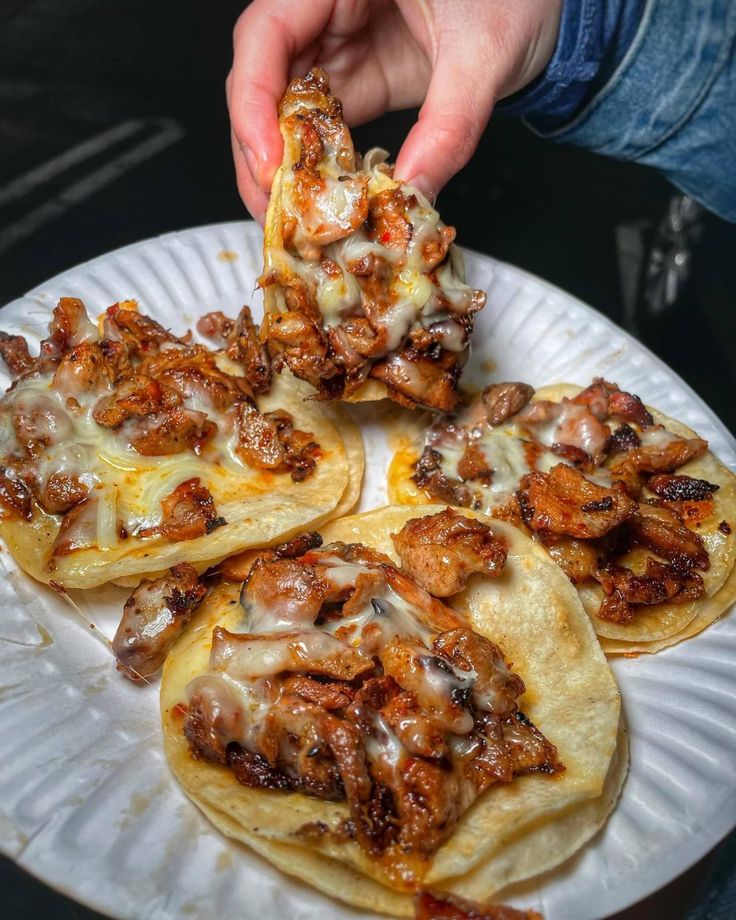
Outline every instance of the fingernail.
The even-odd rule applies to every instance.
[[[419,174],[409,181],[409,184],[417,189],[428,199],[431,204],[434,204],[436,198],[436,194],[428,177],[423,174]]]

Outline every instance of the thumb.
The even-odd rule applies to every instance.
[[[417,120],[403,144],[396,163],[395,176],[417,186],[427,197],[434,198],[450,178],[466,164],[476,149],[497,97],[493,69],[487,56],[480,57],[478,47],[459,47],[455,44],[444,51],[441,46],[426,97]]]

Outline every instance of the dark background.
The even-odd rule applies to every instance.
[[[0,303],[4,303],[65,268],[135,240],[186,227],[246,216],[234,183],[223,85],[231,59],[231,28],[244,2],[181,0],[0,0]],[[613,162],[583,151],[556,146],[535,137],[519,121],[495,117],[472,163],[448,185],[438,202],[445,221],[458,226],[460,243],[528,269],[577,295],[631,331],[674,368],[706,399],[731,429],[736,428],[736,257],[736,228],[682,201],[662,177],[634,164]],[[732,841],[663,892],[620,916],[620,920],[670,920],[688,915],[693,904],[700,919],[728,915],[703,912],[704,899],[716,893]],[[98,916],[51,892],[4,860],[0,862],[0,915],[11,920],[92,918]],[[385,146],[395,154],[414,114],[397,113],[356,131],[356,147]]]

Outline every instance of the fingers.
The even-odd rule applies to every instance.
[[[453,42],[439,48],[437,60],[425,101],[419,113],[418,120],[411,130],[400,151],[395,170],[396,177],[413,183],[432,200],[451,177],[466,164],[474,152],[487,123],[497,97],[496,82],[487,57],[482,54],[482,44],[467,48],[465,42],[458,44],[456,35]]]
[[[231,139],[238,191],[250,214],[259,224],[263,225],[268,204],[268,195],[256,182],[250,169],[247,164],[247,160],[241,147],[235,135],[231,131]]]
[[[239,188],[246,205],[254,216],[263,211],[263,195],[267,193],[282,155],[283,147],[278,125],[277,104],[286,87],[292,61],[299,59],[314,41],[329,20],[334,0],[311,0],[307,3],[294,3],[289,0],[254,0],[235,25],[233,66],[226,85],[228,104],[234,138],[233,149]]]

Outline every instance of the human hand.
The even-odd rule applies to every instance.
[[[238,187],[244,202],[256,220],[263,221],[273,177],[284,151],[277,120],[277,105],[289,79],[318,64],[327,71],[333,92],[342,100],[347,124],[359,124],[386,112],[421,105],[418,119],[403,144],[396,163],[395,177],[410,181],[431,198],[471,158],[496,102],[524,87],[542,72],[553,52],[557,40],[562,0],[308,0],[255,0],[240,17],[234,29],[234,61],[226,83]]]

